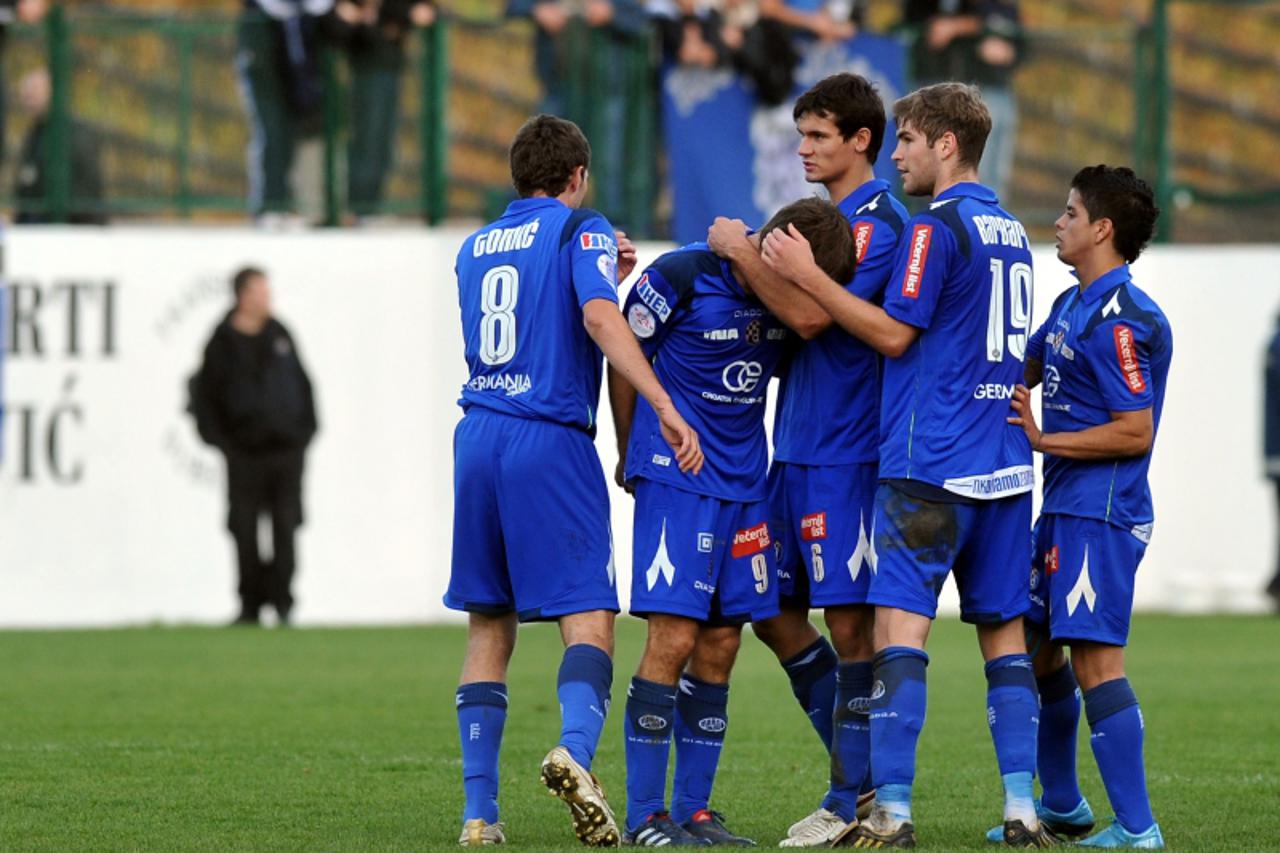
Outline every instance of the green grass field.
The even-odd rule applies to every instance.
[[[148,629],[108,631],[0,633],[0,850],[391,850],[453,847],[461,808],[460,763],[452,695],[466,636],[461,628],[421,628],[356,630]],[[1129,669],[1148,724],[1147,761],[1154,808],[1172,850],[1280,850],[1280,624],[1273,618],[1187,618],[1144,616],[1135,621]],[[778,666],[760,643],[747,636],[731,694],[729,732],[714,800],[736,830],[773,847],[790,823],[814,808],[825,786],[826,761]],[[915,814],[921,846],[928,849],[983,849],[982,833],[1000,817],[1000,783],[985,721],[984,686],[972,628],[947,619],[937,624],[930,650],[928,721],[920,745]],[[537,784],[539,760],[556,740],[559,719],[553,684],[561,647],[554,627],[523,628],[510,679],[511,707],[503,755],[502,801],[509,842],[531,850],[574,847],[566,810]],[[595,767],[620,813],[624,802],[620,704],[642,643],[642,623],[621,619],[614,703]],[[1099,813],[1111,814],[1084,738],[1080,750],[1083,789]]]

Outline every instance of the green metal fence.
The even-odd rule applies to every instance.
[[[1072,171],[1087,162],[1130,162],[1156,185],[1163,210],[1161,239],[1208,241],[1276,239],[1280,204],[1280,165],[1273,156],[1280,119],[1280,64],[1267,44],[1280,36],[1279,4],[1224,0],[1154,0],[1133,18],[1101,0],[1026,0],[1023,15],[1037,19],[1016,83],[1021,119],[1011,207],[1030,222],[1051,222]],[[248,123],[235,72],[236,20],[226,15],[144,15],[53,10],[40,27],[12,27],[4,54],[7,99],[7,155],[0,179],[2,203],[55,222],[82,216],[239,219],[246,215]],[[519,124],[539,108],[543,96],[533,71],[533,26],[528,22],[447,17],[409,39],[392,168],[379,212],[427,220],[493,215],[511,197],[505,149]],[[626,45],[577,25],[568,34],[564,112],[583,126],[597,149],[592,171],[597,193],[608,181],[621,188],[611,216],[639,236],[661,235],[654,213],[659,159],[654,47],[644,39]],[[335,225],[349,220],[345,170],[351,76],[341,53],[325,56],[326,98],[320,132],[308,142],[294,181],[301,211],[311,220]],[[43,192],[17,203],[21,148],[34,123],[15,97],[25,71],[47,67],[53,84],[42,155]],[[79,191],[79,164],[86,150],[98,161],[102,191],[91,196]],[[1187,16],[1196,9],[1221,11],[1221,33]],[[625,103],[621,127],[603,105]],[[622,146],[601,145],[613,133]],[[1238,208],[1253,214],[1228,221]]]
[[[32,216],[61,222],[76,214],[123,216],[242,215],[246,208],[246,153],[250,132],[235,73],[235,20],[225,16],[162,16],[119,14],[69,14],[55,6],[40,28],[16,28],[6,49],[9,173],[6,190],[21,180],[23,140],[40,116],[26,115],[17,95],[25,75],[38,68],[47,69],[52,85],[40,159],[44,191],[41,198],[15,199],[16,192],[5,193],[7,203]],[[445,215],[445,155],[442,102],[446,76],[445,26],[417,30],[409,46],[409,67],[401,110],[403,122],[414,122],[411,145],[397,145],[398,166],[389,179],[386,212],[418,214],[433,222]],[[339,222],[343,208],[342,164],[344,129],[345,74],[341,58],[331,49],[323,55],[325,94],[321,134],[306,143],[323,151],[321,174],[295,176],[295,186],[311,181],[312,218],[331,224]],[[94,157],[103,183],[101,194],[85,195],[76,178],[76,154]]]
[[[0,179],[0,199],[30,217],[58,221],[110,216],[237,218],[246,213],[248,121],[235,70],[236,20],[224,15],[69,14],[56,6],[40,27],[14,27],[4,55],[8,85],[8,166]],[[414,32],[408,43],[392,169],[377,213],[439,221],[448,216],[483,216],[511,195],[504,153],[514,131],[538,106],[541,95],[532,76],[531,27],[525,22],[454,19]],[[596,181],[617,180],[624,184],[623,208],[613,213],[649,234],[655,164],[649,43],[601,46],[598,34],[581,29],[569,34],[574,59],[566,110],[594,137],[620,132],[626,141],[623,157],[592,164]],[[308,219],[330,225],[349,221],[345,174],[351,75],[341,52],[329,48],[322,56],[325,99],[318,134],[302,143],[293,176],[297,206]],[[39,161],[44,191],[35,198],[16,199],[22,144],[39,117],[25,114],[16,95],[26,72],[46,68],[53,84]],[[77,175],[77,154],[93,158],[102,178],[101,193],[86,193]],[[620,93],[601,91],[599,69],[604,62],[624,64],[626,84]],[[598,105],[615,95],[626,99],[626,127],[609,128]]]

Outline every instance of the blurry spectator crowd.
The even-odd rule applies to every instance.
[[[243,0],[237,26],[235,68],[250,124],[246,169],[249,214],[264,227],[320,220],[324,206],[326,103],[321,55],[327,45],[345,58],[350,91],[346,99],[345,224],[358,224],[379,215],[391,171],[409,38],[438,20],[434,0]],[[623,221],[623,182],[629,167],[626,141],[629,94],[622,77],[624,64],[607,55],[614,47],[658,42],[662,65],[731,71],[749,82],[759,104],[773,107],[791,100],[796,69],[807,46],[851,40],[867,27],[869,0],[507,0],[507,16],[531,20],[535,28],[534,70],[544,93],[539,110],[582,121],[565,98],[570,75],[583,73],[571,60],[572,39],[587,33],[598,53],[590,65],[592,91],[605,93],[591,104],[595,160],[593,204],[607,216]],[[903,0],[894,32],[908,44],[910,81],[917,86],[951,79],[979,84],[995,122],[983,163],[983,178],[1000,192],[1007,186],[1012,164],[1017,117],[1010,79],[1023,51],[1017,0]],[[20,80],[18,101],[28,118],[24,140],[13,169],[17,220],[27,222],[47,221],[50,82],[47,72],[35,71]],[[103,182],[92,132],[69,118],[59,125],[57,152],[70,160],[70,196],[84,208],[64,212],[73,222],[102,222]],[[0,40],[8,23],[37,23],[46,13],[46,0],[0,0]],[[0,123],[9,106],[0,102]]]

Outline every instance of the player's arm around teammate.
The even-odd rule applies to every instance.
[[[1037,821],[1032,800],[1035,759],[1035,688],[1020,623],[1027,606],[1027,582],[1018,567],[1025,564],[1030,523],[1031,451],[1025,437],[1009,429],[1001,404],[1024,374],[1023,355],[1030,324],[1031,256],[1024,227],[1000,207],[993,191],[977,182],[977,168],[990,126],[990,114],[976,89],[960,83],[922,88],[894,104],[898,143],[893,156],[908,194],[934,197],[933,203],[908,223],[881,306],[836,291],[807,269],[805,242],[793,234],[772,234],[764,241],[764,259],[816,297],[840,325],[886,356],[881,403],[880,465],[873,540],[878,559],[868,601],[876,606],[874,688],[871,711],[872,769],[877,802],[869,818],[835,841],[838,846],[914,846],[911,804],[918,738],[924,719],[927,655],[924,650],[944,578],[953,573],[961,596],[961,618],[976,625],[988,685],[987,710],[1005,793],[1004,842],[1015,845],[1051,843]]]
[[[763,421],[767,383],[783,353],[787,331],[744,286],[742,270],[697,244],[664,255],[644,272],[627,298],[624,313],[660,378],[702,436],[716,442],[702,475],[693,478],[673,468],[670,448],[654,428],[654,414],[617,380],[611,394],[620,445],[626,445],[625,479],[634,484],[636,499],[631,611],[648,619],[646,647],[629,689],[624,727],[628,774],[627,841],[644,846],[748,843],[728,830],[708,805],[727,725],[728,682],[745,622],[777,615],[777,584],[764,481],[768,453]],[[813,199],[785,207],[764,230],[795,220],[827,254],[834,273],[849,273],[851,237],[847,225],[833,205]],[[675,785],[668,811],[665,796],[666,771],[673,740],[676,754]]]
[[[1124,662],[1136,572],[1150,537],[1153,517],[1147,474],[1172,352],[1172,336],[1164,313],[1132,282],[1129,269],[1152,235],[1158,213],[1150,187],[1127,168],[1096,166],[1083,169],[1072,180],[1065,211],[1055,223],[1058,258],[1072,267],[1080,283],[1056,299],[1048,321],[1033,336],[1029,350],[1028,385],[1016,388],[1009,422],[1023,428],[1033,448],[1044,454],[1044,504],[1035,529],[1029,631],[1040,645],[1035,661],[1041,704],[1039,767],[1044,793],[1039,805],[1042,818],[1066,836],[1083,836],[1093,827],[1093,812],[1079,791],[1075,761],[1081,690],[1091,732],[1091,743],[1116,819],[1110,826],[1081,842],[1085,846],[1159,848],[1164,843],[1147,795],[1143,758],[1144,728],[1136,697],[1126,677]],[[1043,432],[1032,410],[1029,388],[1042,383]]]
[[[875,799],[869,785],[869,697],[872,691],[873,609],[866,601],[876,562],[871,538],[878,465],[880,393],[878,352],[832,323],[831,315],[803,290],[765,263],[740,221],[718,218],[708,233],[711,249],[742,267],[754,291],[775,315],[806,340],[795,349],[781,382],[773,435],[774,453],[769,475],[770,525],[779,547],[780,615],[752,625],[754,633],[774,652],[790,679],[792,691],[830,757],[829,785],[818,808],[790,826],[782,847],[823,846],[842,831]],[[809,257],[813,272],[847,295],[879,304],[892,270],[896,247],[909,216],[872,167],[880,152],[887,123],[883,101],[867,78],[842,72],[823,79],[798,98],[792,110],[799,141],[796,151],[808,182],[822,185],[847,221],[853,237],[855,277],[836,283]],[[810,608],[822,609],[830,643],[809,620]]]

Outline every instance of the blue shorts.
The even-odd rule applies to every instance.
[[[643,616],[652,613],[677,615],[716,625],[730,625],[770,618],[779,614],[776,554],[767,519],[767,501],[735,502],[695,494],[642,478],[636,484],[631,614]]]
[[[1119,646],[1126,646],[1132,610],[1136,572],[1148,544],[1132,532],[1100,520],[1053,514],[1040,516],[1035,528],[1033,562],[1030,574],[1031,604],[1028,620],[1047,630],[1053,641],[1087,640]]]
[[[873,575],[871,539],[878,469],[877,463],[816,466],[774,462],[769,474],[770,530],[776,534],[780,552],[778,570],[781,600],[805,608],[865,604]]]
[[[874,541],[877,571],[867,601],[878,606],[892,607],[934,618],[939,594],[949,572],[954,572],[961,603],[961,619],[973,623],[1002,623],[1024,614],[1029,609],[1029,577],[1026,567],[1030,558],[1031,497],[1030,493],[976,504],[931,502],[911,497],[883,482],[877,491]]]
[[[521,621],[547,620],[578,612],[619,609],[614,579],[609,500],[603,471],[592,439],[582,430],[546,421],[517,418],[473,407],[457,426],[454,438],[454,509],[452,571],[444,603],[451,609],[493,614],[516,611]]]

